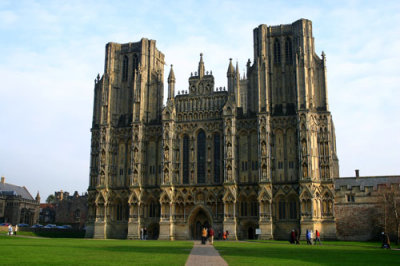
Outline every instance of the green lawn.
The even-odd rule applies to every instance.
[[[292,245],[285,241],[261,241],[243,242],[217,241],[214,245],[229,265],[325,265],[400,265],[400,250],[383,250],[379,248],[380,244],[371,242],[344,242],[338,241],[324,242],[322,246],[307,246],[304,241],[301,245]]]
[[[0,265],[140,265],[184,265],[193,245],[193,241],[150,241],[128,240],[104,240],[61,238],[38,238],[20,237],[0,235]],[[247,242],[231,241],[215,241],[214,245],[229,265],[353,265],[400,265],[400,250],[383,250],[379,248],[379,243],[369,242],[346,242],[336,241],[324,242],[322,246],[308,246],[303,243],[299,245],[291,245],[284,241],[251,241]]]
[[[8,236],[0,236],[0,264],[3,265],[110,265],[184,265],[194,243],[190,241],[156,241],[124,240],[100,240],[86,239],[32,238]]]

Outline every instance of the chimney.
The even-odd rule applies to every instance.
[[[1,178],[1,183],[4,184],[5,182],[5,177],[3,175]]]
[[[359,169],[355,169],[355,174],[357,179],[359,176]]]

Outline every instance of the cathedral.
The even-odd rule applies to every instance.
[[[139,239],[141,230],[146,228],[149,239],[179,240],[184,239],[199,239],[201,227],[213,227],[216,233],[228,231],[230,239],[287,239],[292,228],[300,231],[303,238],[306,230],[320,230],[325,238],[337,238],[334,210],[335,180],[339,175],[334,126],[328,103],[325,53],[318,56],[315,52],[311,20],[301,19],[291,24],[273,26],[261,25],[253,30],[254,58],[247,61],[245,73],[239,73],[239,68],[227,60],[227,88],[215,88],[213,72],[206,70],[204,59],[201,53],[197,69],[188,79],[188,88],[176,91],[172,64],[168,76],[167,102],[164,106],[164,54],[156,48],[156,41],[145,39],[127,44],[107,43],[104,74],[95,78],[91,149],[90,175],[88,193],[88,217],[86,236],[96,238]]]

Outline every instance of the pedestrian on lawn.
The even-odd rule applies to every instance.
[[[215,233],[212,227],[210,227],[209,232],[210,240],[211,244],[213,244],[214,236]]]
[[[312,245],[311,238],[311,231],[307,229],[306,232],[306,237],[307,243],[308,245]]]
[[[320,240],[320,233],[317,229],[316,232],[315,244],[316,246],[317,242],[321,245],[322,244]]]
[[[202,244],[205,245],[207,236],[207,231],[206,227],[203,227],[202,232]]]

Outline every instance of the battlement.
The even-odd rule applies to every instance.
[[[340,191],[344,191],[348,190],[357,191],[376,190],[382,185],[389,186],[393,184],[400,184],[400,176],[366,176],[362,177],[344,177],[335,179],[334,184],[335,186],[335,190]]]

